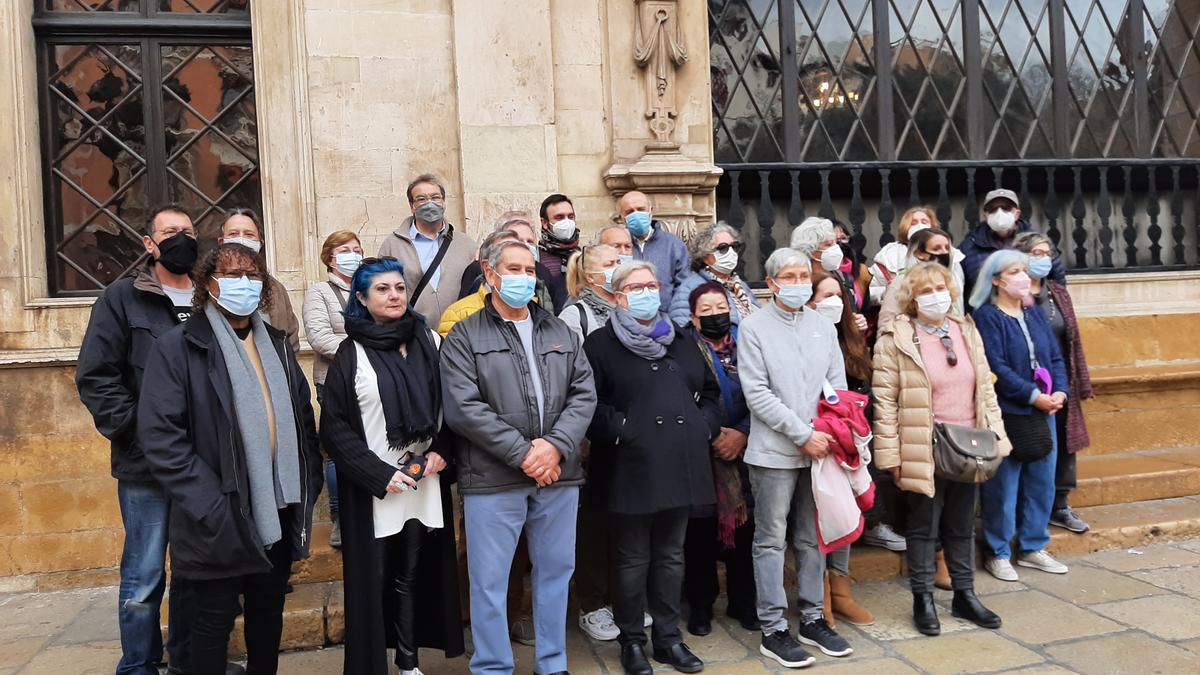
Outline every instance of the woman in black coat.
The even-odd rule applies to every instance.
[[[447,466],[453,445],[442,432],[437,337],[420,316],[409,311],[401,264],[392,258],[363,263],[351,280],[352,297],[345,311],[347,338],[339,348],[326,377],[321,422],[321,439],[334,460],[338,472],[346,616],[345,673],[386,675],[388,647],[396,648],[395,662],[403,674],[418,674],[418,647],[440,648],[451,658],[464,652],[457,580],[454,533]]]
[[[720,386],[694,341],[676,330],[659,306],[659,286],[652,263],[635,261],[622,264],[612,276],[618,302],[606,326],[590,334],[583,346],[594,371],[598,402],[588,436],[591,442],[590,481],[610,514],[610,537],[615,568],[613,595],[615,620],[620,631],[621,663],[626,673],[642,674],[652,672],[644,651],[643,613],[648,603],[653,621],[654,658],[684,672],[698,672],[704,665],[683,643],[678,627],[683,576],[683,551],[690,507],[716,502],[708,444],[721,428]]]

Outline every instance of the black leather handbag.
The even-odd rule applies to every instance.
[[[1002,461],[998,451],[998,437],[991,430],[943,423],[935,423],[932,441],[933,456],[936,476],[948,480],[964,483],[981,483],[992,477],[997,471]]]

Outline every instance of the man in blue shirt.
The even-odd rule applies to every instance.
[[[659,272],[661,284],[660,294],[662,306],[669,307],[674,292],[690,273],[689,258],[686,246],[681,239],[667,230],[665,222],[652,219],[652,209],[648,196],[640,191],[629,191],[618,200],[618,210],[633,241],[633,259],[652,262]]]

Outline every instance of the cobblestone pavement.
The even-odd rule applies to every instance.
[[[856,595],[877,617],[875,625],[859,628],[840,623],[839,629],[856,650],[852,656],[839,659],[819,656],[813,670],[864,672],[879,675],[894,673],[1020,672],[1025,673],[1200,673],[1200,539],[1131,550],[1108,551],[1065,560],[1072,568],[1067,576],[1055,576],[1020,568],[1021,582],[1003,584],[980,570],[976,584],[987,605],[1003,617],[1004,627],[997,631],[981,629],[949,616],[949,592],[937,592],[944,634],[935,638],[919,636],[910,623],[911,598],[902,579],[856,585]],[[0,596],[0,673],[112,673],[119,654],[115,616],[116,588]],[[770,673],[787,671],[757,655],[758,637],[725,620],[717,622],[711,635],[701,638],[687,636],[687,642],[706,663],[705,673]],[[572,627],[568,638],[572,673],[620,673],[616,643],[593,643]],[[284,653],[279,672],[290,674],[338,673],[342,666],[341,648]],[[425,650],[422,666],[427,674],[467,672],[465,658],[446,661]],[[516,646],[517,673],[531,672],[532,649]]]

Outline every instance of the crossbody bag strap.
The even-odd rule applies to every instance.
[[[443,241],[438,251],[429,268],[425,270],[415,289],[409,297],[409,306],[414,306],[417,302],[423,292],[430,282],[446,254],[451,244],[453,235],[453,231],[452,227],[447,227],[447,231],[443,236]]]
[[[335,294],[343,311],[347,309],[348,300],[345,295],[343,290],[332,281],[327,281],[328,284]]]

